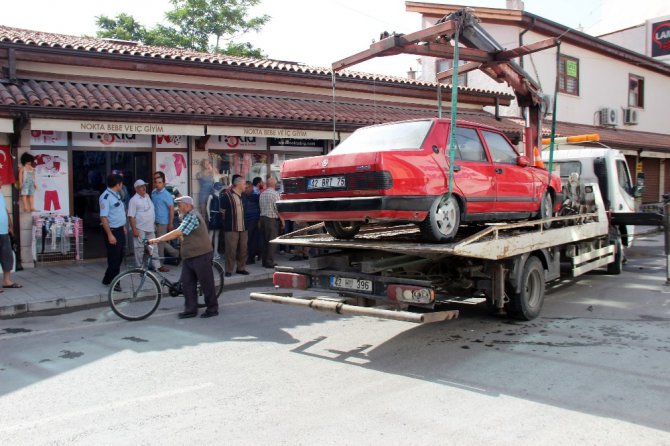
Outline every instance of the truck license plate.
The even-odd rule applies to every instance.
[[[331,288],[343,289],[348,290],[361,292],[366,293],[372,293],[372,281],[368,280],[342,277],[336,276],[330,276],[330,284]]]
[[[308,180],[307,189],[311,190],[314,189],[340,188],[346,188],[346,183],[345,176],[338,176],[336,177],[325,177],[313,178]]]

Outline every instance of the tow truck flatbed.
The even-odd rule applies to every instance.
[[[600,211],[576,216],[555,217],[551,219],[553,225],[566,225],[562,227],[544,229],[543,225],[546,221],[527,221],[516,223],[488,225],[485,229],[463,236],[451,243],[436,244],[420,242],[420,232],[415,225],[395,226],[378,226],[363,230],[352,239],[337,239],[323,232],[323,222],[279,237],[271,242],[321,249],[373,250],[414,255],[429,258],[438,258],[446,256],[459,256],[490,260],[499,260],[536,250],[598,237],[608,233],[608,225],[607,216],[600,207]]]

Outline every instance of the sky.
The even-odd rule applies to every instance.
[[[405,12],[405,0],[263,0],[253,13],[271,15],[271,21],[258,33],[243,35],[239,40],[251,42],[271,58],[317,66],[328,67],[334,62],[366,49],[383,31],[410,32],[420,29],[420,14]],[[0,17],[0,24],[19,28],[75,35],[96,35],[95,17],[102,15],[113,17],[122,12],[131,14],[147,28],[163,21],[164,12],[172,8],[169,0],[116,0],[108,2],[92,2],[88,0],[24,0],[6,4]],[[670,0],[638,0],[632,9],[630,0],[525,0],[525,10],[558,23],[596,35],[643,23],[646,19],[670,15]],[[377,59],[354,66],[355,70],[403,76],[410,68],[417,70],[416,56],[402,55]],[[428,2],[499,8],[507,6],[505,0],[445,1],[423,0]]]

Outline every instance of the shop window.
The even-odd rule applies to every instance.
[[[220,181],[225,185],[231,185],[232,175],[240,175],[247,181],[251,181],[256,177],[266,178],[267,174],[267,159],[268,155],[266,153],[234,152],[235,153],[228,152],[218,153],[210,152],[210,160],[220,174]]]
[[[630,74],[629,76],[628,99],[628,105],[631,107],[635,107],[644,108],[644,80],[642,77]]]
[[[438,59],[436,62],[436,74],[440,72],[445,71],[453,67],[453,60],[447,59]],[[467,73],[463,73],[458,76],[458,86],[467,86]],[[442,82],[447,82],[451,83],[451,77],[450,79],[446,79]],[[459,66],[463,64],[464,63],[460,63]]]
[[[563,55],[561,55],[559,59],[559,92],[579,96],[579,60],[575,58]]]

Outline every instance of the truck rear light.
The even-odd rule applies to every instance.
[[[308,288],[308,277],[302,274],[281,272],[275,272],[273,275],[273,284],[278,287],[283,288],[306,289]]]
[[[394,300],[399,302],[412,303],[429,304],[433,302],[435,297],[432,289],[423,287],[395,284],[390,284],[387,288],[387,294],[390,300]]]

